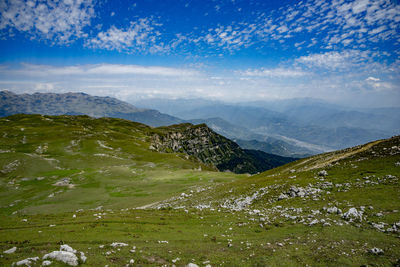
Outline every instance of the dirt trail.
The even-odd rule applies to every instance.
[[[296,167],[300,167],[303,166],[302,171],[306,171],[325,167],[333,162],[346,158],[369,149],[373,146],[380,143],[385,140],[379,140],[367,144],[359,148],[351,150],[347,152],[338,153],[334,152],[315,156],[305,160],[301,162],[296,165],[291,167],[291,169],[296,169]],[[306,164],[311,161],[311,163],[312,162],[311,164],[307,166]],[[312,161],[316,161],[315,163]]]
[[[143,206],[137,207],[135,208],[138,209],[145,209],[150,208],[160,203],[162,201],[158,201],[158,202],[151,203]]]

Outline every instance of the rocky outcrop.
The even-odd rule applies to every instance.
[[[227,162],[231,158],[239,156],[243,153],[239,146],[230,140],[219,135],[214,132],[204,124],[194,126],[190,124],[182,124],[169,127],[163,127],[164,132],[156,133],[152,135],[150,148],[160,152],[179,152],[194,156],[203,162],[203,163],[210,164],[217,166]]]
[[[157,128],[151,137],[151,142],[150,149],[160,152],[173,152],[184,153],[197,158],[203,163],[213,165],[221,171],[232,171],[236,173],[255,173],[264,171],[291,161],[291,158],[278,157],[287,161],[277,163],[274,160],[272,165],[271,163],[272,158],[266,156],[270,154],[259,151],[256,153],[253,151],[241,149],[236,143],[216,133],[204,124],[194,125],[187,123],[182,124]]]

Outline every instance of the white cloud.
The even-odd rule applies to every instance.
[[[379,78],[371,77],[371,76],[367,78],[366,81],[369,81],[376,82],[381,80]]]
[[[366,79],[365,80],[367,84],[366,86],[372,88],[372,90],[379,92],[392,90],[396,88],[392,83],[383,81],[381,79],[370,76]]]
[[[355,0],[351,1],[335,0],[307,0],[299,2],[293,6],[281,9],[279,13],[263,14],[258,16],[255,23],[257,30],[255,34],[267,44],[271,39],[280,43],[286,43],[286,39],[296,38],[296,44],[306,41],[304,47],[309,47],[317,44],[317,42],[323,47],[336,50],[350,46],[354,48],[359,47],[369,41],[368,45],[371,47],[378,43],[397,38],[400,27],[400,6],[392,1],[382,0]],[[313,43],[310,42],[314,36]]]
[[[45,39],[55,43],[68,43],[74,39],[86,36],[83,29],[90,24],[91,20],[94,16],[94,2],[91,0],[74,0],[54,1],[50,0],[44,1],[35,1],[11,0],[9,1],[0,1],[0,30],[3,36],[9,37],[13,35],[14,30],[25,33],[33,39]]]
[[[94,75],[101,76],[117,76],[136,75],[155,76],[184,77],[200,75],[200,72],[190,69],[176,68],[156,66],[127,65],[117,64],[97,64],[87,65],[65,66],[61,67],[46,65],[22,64],[23,69],[14,70],[6,69],[0,70],[0,71],[30,76],[71,76],[69,75],[82,76]]]
[[[346,50],[342,52],[327,52],[319,54],[311,54],[306,56],[302,56],[297,59],[296,58],[296,62],[311,68],[315,67],[329,70],[333,71],[338,70],[348,70],[349,68],[353,68],[353,72],[355,67],[360,68],[368,65],[372,58],[372,55],[367,51],[350,50]]]
[[[373,35],[379,33],[380,33],[388,28],[384,25],[383,25],[377,28],[372,29],[369,33],[369,35]]]
[[[154,53],[162,52],[167,50],[167,48],[164,44],[160,42],[160,36],[161,34],[157,29],[161,24],[156,23],[153,18],[142,18],[135,21],[131,21],[129,27],[125,29],[121,29],[114,26],[110,27],[107,31],[98,33],[96,37],[86,41],[86,46],[94,48],[98,48],[112,50],[125,51],[131,53],[139,52]]]
[[[90,66],[86,71],[88,74],[111,75],[124,75],[131,74],[144,75],[167,76],[194,76],[199,74],[199,72],[194,70],[190,70],[177,68],[170,68],[166,67],[154,66],[146,67],[148,66],[128,65],[101,64],[101,65]]]
[[[398,100],[400,96],[398,65],[392,65],[387,68],[388,72],[381,72],[379,68],[374,68],[341,73],[329,72],[323,75],[317,74],[315,67],[308,69],[292,66],[273,68],[266,68],[218,72],[213,71],[205,72],[203,65],[200,70],[195,68],[129,65],[117,64],[77,65],[61,67],[57,66],[24,64],[18,67],[6,65],[0,65],[0,91],[5,89],[19,93],[46,92],[83,92],[94,95],[119,97],[124,100],[131,98],[148,97],[161,97],[174,98],[191,97],[214,98],[227,101],[249,101],[272,98],[316,97],[341,103],[355,99],[361,102],[376,105],[399,105]]]
[[[296,78],[308,75],[309,73],[299,69],[295,69],[277,68],[270,69],[260,68],[262,69],[248,70],[240,72],[240,74],[245,76],[264,77],[275,77],[292,78]]]
[[[204,32],[198,37],[194,37],[187,39],[190,42],[195,43],[201,45],[205,45],[213,47],[216,51],[225,50],[231,52],[237,51],[243,48],[248,47],[253,44],[254,38],[255,37],[254,33],[257,27],[253,24],[246,23],[242,23],[234,24],[226,26],[219,26],[215,28],[211,28]]]

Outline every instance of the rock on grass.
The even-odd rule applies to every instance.
[[[77,266],[78,264],[78,259],[76,255],[74,253],[65,251],[54,251],[50,253],[45,255],[44,255],[43,259],[45,260],[50,258],[55,260],[60,261],[68,265],[73,266]]]
[[[17,249],[17,247],[12,247],[14,248],[11,248],[3,252],[3,253],[7,254],[11,254],[15,252]]]

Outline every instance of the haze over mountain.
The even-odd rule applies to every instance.
[[[281,139],[260,134],[254,133],[247,128],[230,123],[227,121],[220,118],[211,118],[207,119],[196,119],[188,120],[188,122],[195,124],[204,123],[218,133],[231,139],[244,148],[261,150],[267,153],[288,157],[295,157],[300,158],[324,152],[325,150],[317,146],[313,146],[296,143],[291,141],[284,141]]]
[[[92,96],[82,93],[68,93],[62,94],[46,93],[24,94],[18,95],[8,91],[0,91],[0,116],[6,116],[20,113],[33,114],[58,115],[88,115],[94,117],[108,117],[121,118],[143,123],[152,126],[165,126],[185,122],[185,120],[165,114],[153,109],[138,108],[132,105],[114,98]],[[221,119],[216,119],[212,122],[209,120],[191,120],[187,121],[195,124],[206,123],[213,129],[220,134],[232,139],[253,137],[259,139],[263,139],[267,140],[269,149],[263,149],[266,153],[279,155],[285,157],[301,157],[324,151],[322,150],[312,150],[292,145],[282,141],[276,142],[277,140],[273,138],[266,139],[262,136],[257,134],[249,135],[247,129],[235,126]],[[254,148],[245,146],[245,148],[252,149]]]
[[[374,109],[364,110],[353,110],[311,99],[294,100],[290,101],[286,100],[280,103],[244,103],[232,104],[215,101],[211,103],[205,99],[177,100],[148,100],[136,103],[132,105],[114,98],[92,96],[82,93],[68,93],[64,94],[44,93],[26,94],[18,95],[8,91],[0,91],[0,115],[5,116],[19,113],[57,115],[67,114],[72,115],[86,114],[95,117],[109,117],[122,118],[147,124],[153,126],[163,126],[181,123],[187,121],[196,124],[205,123],[215,131],[238,142],[243,148],[254,149],[256,144],[265,152],[288,157],[301,157],[350,146],[382,138],[388,137],[397,133],[400,122],[400,109],[393,108],[379,109],[374,113]],[[153,108],[170,113],[174,116],[161,113]],[[136,106],[147,107],[138,109]]]
[[[134,102],[137,106],[154,108],[185,119],[191,119],[197,122],[208,122],[213,129],[234,139],[253,140],[260,142],[265,142],[270,138],[283,141],[297,147],[303,147],[303,153],[315,153],[348,147],[374,140],[389,137],[400,132],[400,108],[374,109],[357,109],[331,104],[321,100],[313,99],[299,99],[265,102],[228,103],[215,101],[211,103],[204,99],[147,99]],[[242,142],[245,147],[248,142]],[[210,119],[215,117],[220,119]]]
[[[169,125],[184,122],[181,119],[149,109],[139,109],[132,105],[114,98],[93,96],[82,93],[70,93],[60,94],[50,93],[18,94],[8,91],[0,91],[0,116],[6,116],[20,113],[33,114],[58,115],[88,115],[94,117],[108,117],[121,118],[143,123],[153,126]]]

